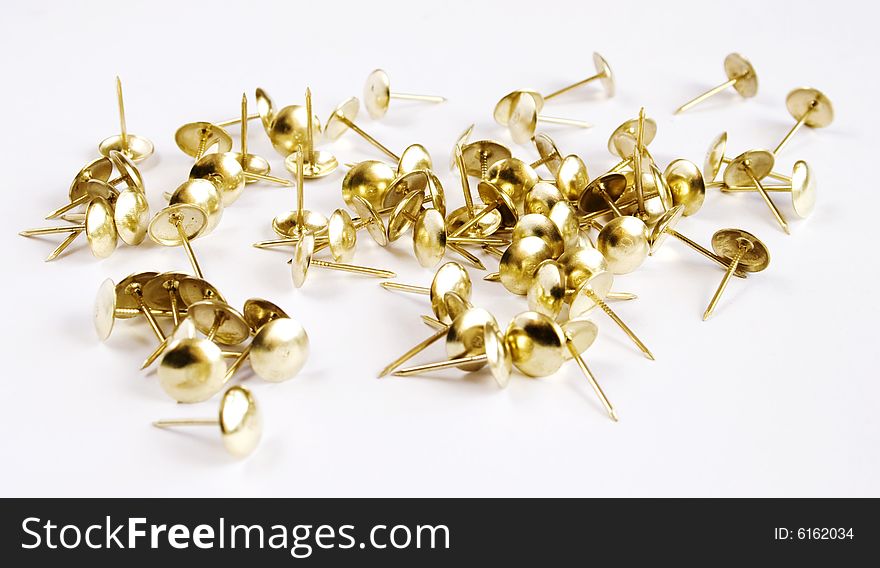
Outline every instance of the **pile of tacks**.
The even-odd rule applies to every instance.
[[[22,235],[68,234],[47,260],[55,259],[84,231],[94,256],[107,257],[119,241],[138,246],[146,237],[163,246],[182,246],[190,261],[193,274],[143,272],[101,286],[96,304],[95,325],[102,340],[108,337],[116,319],[143,316],[160,342],[143,367],[158,361],[158,377],[163,390],[178,402],[202,402],[221,392],[246,359],[257,376],[276,383],[294,377],[308,358],[308,338],[301,325],[268,300],[250,299],[239,313],[203,276],[190,241],[212,232],[248,183],[263,182],[296,186],[298,207],[273,219],[275,238],[254,244],[259,248],[292,246],[291,275],[295,287],[303,286],[310,266],[393,279],[391,271],[351,264],[361,228],[383,248],[411,231],[414,255],[421,267],[439,267],[429,287],[383,281],[384,288],[428,295],[434,316],[422,318],[437,331],[388,365],[379,375],[407,376],[452,366],[469,373],[488,367],[500,386],[506,386],[514,368],[530,378],[553,374],[570,358],[577,362],[612,419],[618,420],[615,411],[581,356],[597,336],[597,326],[588,318],[597,307],[619,326],[646,357],[654,359],[648,348],[607,303],[635,299],[633,294],[612,291],[614,276],[636,270],[671,235],[722,267],[725,273],[702,318],[708,319],[732,276],[743,278],[769,266],[769,251],[758,238],[741,229],[723,228],[712,236],[711,251],[676,231],[681,218],[699,212],[707,191],[759,194],[785,232],[789,224],[770,196],[772,192],[790,193],[794,214],[806,218],[815,204],[815,181],[807,162],[797,160],[789,176],[774,172],[775,159],[800,126],[825,127],[834,119],[830,101],[818,89],[798,88],[789,93],[785,102],[796,123],[773,151],[753,149],[734,157],[725,157],[726,133],[711,142],[703,168],[679,158],[662,169],[649,150],[658,125],[643,112],[612,131],[607,148],[621,162],[593,179],[580,156],[562,153],[547,134],[535,131],[539,120],[585,128],[586,122],[541,115],[545,101],[594,81],[613,97],[615,80],[607,62],[595,53],[596,73],[546,96],[532,90],[511,91],[495,105],[494,119],[507,127],[515,143],[533,143],[539,157],[535,161],[516,158],[508,147],[496,140],[471,140],[473,125],[454,142],[451,167],[458,172],[465,205],[447,213],[445,192],[426,147],[411,144],[398,156],[354,123],[361,103],[355,96],[337,106],[322,128],[307,89],[304,104],[277,108],[263,89],[256,89],[257,115],[248,114],[247,97],[243,95],[240,118],[217,122],[193,122],[180,127],[174,137],[179,148],[195,160],[187,179],[167,197],[169,205],[151,217],[138,162],[153,154],[153,143],[126,131],[121,87],[117,79],[121,133],[100,143],[101,157],[86,165],[74,178],[66,204],[46,216],[65,219],[69,225],[23,231]],[[360,135],[395,163],[372,160],[349,165],[341,187],[345,207],[326,215],[303,208],[304,180],[323,177],[339,168],[337,157],[317,147],[351,130]],[[248,388],[233,386],[224,391],[219,419],[158,421],[155,425],[219,424],[228,450],[239,456],[253,451],[262,430],[255,401]],[[499,270],[484,277],[527,299],[528,307],[503,329],[488,311],[472,305],[470,275],[459,262],[442,262],[448,253],[485,271],[473,248],[499,259]],[[749,61],[733,53],[723,62],[728,81],[681,106],[678,113],[731,86],[744,98],[757,94],[757,78]],[[363,103],[373,118],[382,118],[393,98],[441,102],[443,97],[392,93],[387,74],[377,69],[367,78]],[[247,125],[256,117],[296,181],[270,176],[268,160],[247,152]],[[448,360],[402,369],[398,367],[431,344],[445,338]],[[237,123],[241,127],[240,151],[232,152],[233,140],[224,127]],[[173,331],[167,334],[157,320],[173,321]],[[331,258],[320,260],[314,256],[326,248]],[[478,204],[469,186],[477,179]],[[247,344],[236,352],[223,349]]]

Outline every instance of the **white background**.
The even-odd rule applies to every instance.
[[[448,3],[214,2],[197,6],[182,2],[15,3],[5,8],[0,30],[4,135],[0,138],[6,227],[2,232],[5,357],[0,403],[0,491],[4,495],[259,495],[263,496],[638,495],[742,496],[879,495],[878,314],[875,162],[877,37],[871,5],[857,2],[683,3],[486,2]],[[25,240],[15,234],[64,202],[72,175],[96,154],[96,143],[117,130],[113,76],[124,78],[129,131],[153,139],[158,153],[142,167],[153,210],[185,178],[191,161],[174,146],[173,131],[184,122],[236,117],[241,94],[263,86],[279,105],[301,103],[309,85],[322,120],[343,98],[359,94],[368,71],[383,66],[400,91],[444,94],[450,102],[435,106],[395,101],[386,118],[373,122],[362,110],[361,125],[394,150],[418,141],[430,148],[453,208],[462,203],[457,177],[446,169],[454,138],[472,121],[478,137],[511,138],[490,117],[495,100],[513,88],[529,86],[548,92],[590,74],[594,49],[607,57],[618,78],[618,96],[606,101],[594,84],[547,104],[546,113],[590,120],[593,130],[548,127],[563,152],[580,154],[594,176],[617,161],[605,150],[609,131],[644,105],[660,127],[651,151],[663,165],[680,156],[701,164],[710,139],[727,129],[731,155],[753,147],[773,147],[793,123],[783,104],[787,91],[803,84],[822,88],[835,103],[836,122],[821,131],[802,130],[780,156],[777,169],[787,173],[796,159],[808,159],[819,179],[819,202],[811,219],[797,220],[785,194],[773,197],[792,223],[792,236],[783,235],[758,195],[708,195],[703,210],[681,223],[680,231],[705,244],[719,227],[738,226],[761,236],[773,254],[769,269],[744,281],[734,279],[709,323],[700,317],[723,273],[673,239],[636,273],[617,278],[616,289],[636,292],[640,300],[614,306],[658,357],[650,363],[600,314],[601,336],[585,356],[622,418],[612,424],[572,362],[551,378],[528,379],[516,374],[508,390],[499,392],[487,371],[463,378],[456,370],[424,378],[375,380],[376,371],[429,332],[417,316],[428,311],[426,298],[384,292],[374,280],[314,268],[304,289],[292,288],[283,251],[256,251],[250,243],[272,236],[270,218],[294,206],[294,191],[254,185],[226,212],[218,229],[194,245],[205,274],[238,307],[247,297],[262,296],[279,303],[304,324],[311,338],[312,354],[301,375],[277,386],[249,380],[265,414],[265,433],[261,448],[244,462],[226,456],[216,430],[167,432],[149,426],[157,417],[214,416],[218,399],[190,407],[174,404],[138,365],[155,344],[145,323],[119,322],[107,344],[96,340],[90,317],[98,283],[137,271],[189,269],[183,251],[150,244],[120,248],[104,262],[92,257],[82,241],[55,263],[42,263],[59,238]],[[755,64],[761,84],[758,97],[745,101],[729,91],[677,118],[670,113],[678,104],[725,79],[721,60],[730,51],[740,51]],[[433,273],[415,263],[407,236],[385,251],[361,233],[356,262],[395,270],[404,283],[427,284]],[[526,304],[474,272],[474,302],[490,309],[503,325]],[[306,207],[328,214],[341,204],[342,167],[334,176],[307,184]],[[383,157],[351,132],[326,147],[345,162]],[[255,121],[249,147],[270,159],[276,174],[288,175]],[[441,360],[446,354],[438,344],[417,361]],[[515,155],[534,159],[534,149],[522,146]]]

